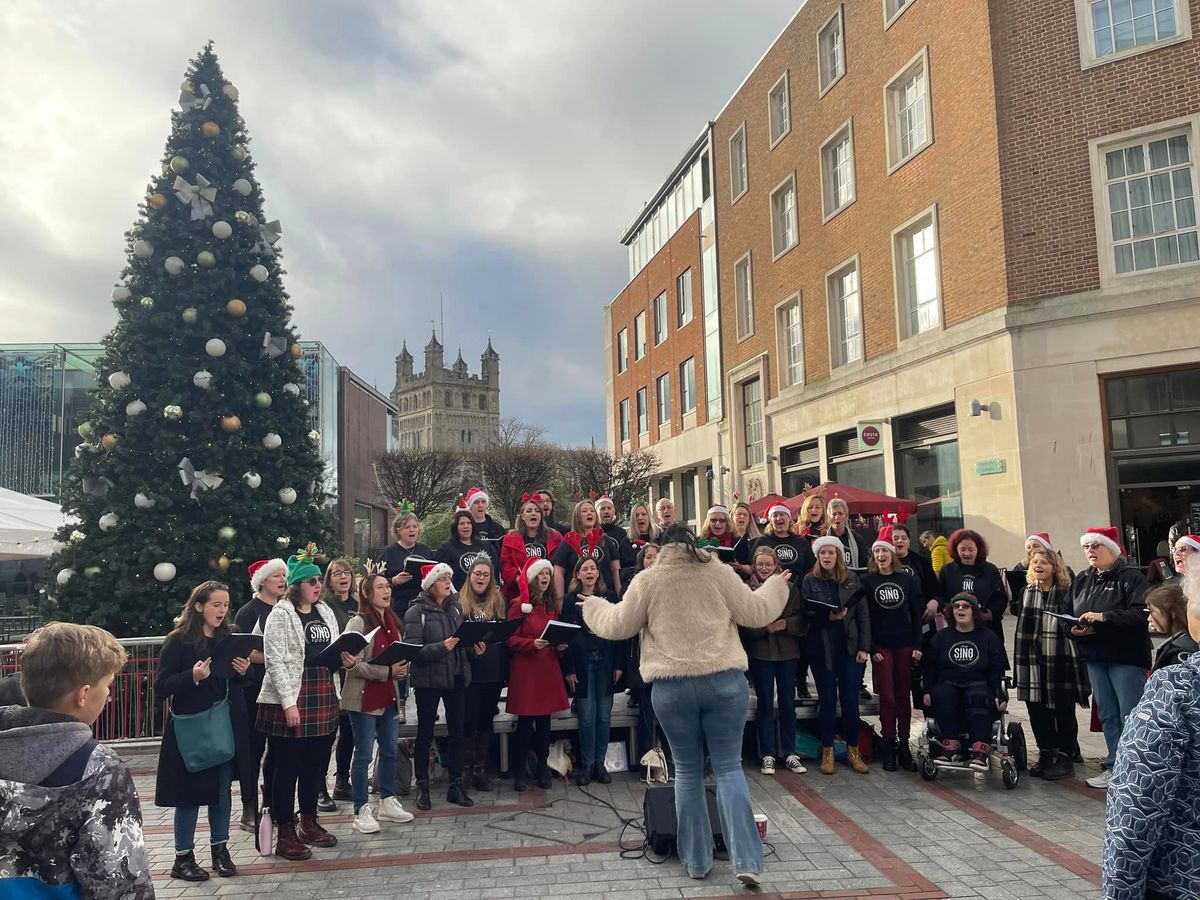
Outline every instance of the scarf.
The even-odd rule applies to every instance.
[[[366,680],[364,686],[362,708],[363,713],[384,710],[397,704],[398,699],[394,680],[390,677],[382,681]],[[393,613],[388,609],[381,618],[372,608],[364,616],[367,626],[378,625],[379,629],[373,640],[371,658],[380,654],[393,643],[401,639],[397,621]]]

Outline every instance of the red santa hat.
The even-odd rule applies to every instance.
[[[1193,551],[1200,552],[1200,535],[1185,535],[1177,538],[1173,549],[1177,549],[1183,547]]]
[[[792,512],[784,503],[776,503],[769,507],[767,514],[767,518],[769,519],[779,512],[785,513],[790,518],[792,518]]]
[[[463,508],[469,509],[477,501],[482,500],[490,503],[490,499],[487,493],[479,487],[472,487],[466,492],[463,504]]]
[[[549,560],[542,557],[532,557],[527,560],[522,569],[522,575],[518,580],[518,584],[522,605],[521,609],[524,614],[532,613],[532,606],[529,588],[534,579],[544,571],[553,572],[553,567]]]
[[[598,510],[602,506],[610,506],[615,512],[616,508],[614,501],[607,495],[602,495],[595,500],[595,505]]]
[[[261,588],[267,578],[276,573],[287,574],[287,563],[279,557],[267,560],[258,560],[249,565],[248,570],[252,590],[257,593]]]
[[[824,547],[832,547],[836,549],[840,552],[844,552],[844,546],[839,538],[834,535],[824,535],[819,537],[813,542],[812,547],[814,554]]]
[[[872,544],[872,550],[882,547],[894,553],[897,552],[894,544],[893,535],[893,530],[891,525],[885,525],[880,531],[875,542]],[[838,543],[841,543],[839,538]]]
[[[1054,548],[1048,533],[1032,533],[1026,537],[1026,543],[1033,541],[1039,544],[1048,551],[1054,552]]]
[[[427,591],[442,577],[452,577],[453,571],[449,565],[440,562],[435,564],[423,566],[421,569],[421,590]]]
[[[1118,530],[1113,525],[1090,529],[1080,537],[1080,545],[1084,546],[1090,543],[1098,543],[1106,547],[1119,556],[1125,555],[1121,544]]]

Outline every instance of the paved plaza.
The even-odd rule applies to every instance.
[[[761,897],[977,898],[1016,900],[1097,896],[1103,836],[1103,794],[1077,780],[1049,783],[1024,777],[1016,790],[1005,790],[998,775],[945,774],[931,784],[910,773],[884,773],[877,765],[864,777],[840,767],[836,777],[820,776],[814,764],[806,775],[763,776],[747,764],[755,809],[769,817],[768,839],[775,851],[768,858]],[[241,875],[191,886],[168,878],[172,857],[172,811],[152,807],[156,757],[151,749],[126,752],[143,799],[147,837],[159,897],[240,896],[259,898],[285,892],[288,899],[408,897],[452,900],[600,895],[629,899],[744,896],[725,860],[718,860],[706,881],[688,879],[674,858],[663,863],[621,858],[621,846],[639,846],[640,834],[624,825],[609,803],[626,819],[640,819],[644,785],[631,774],[616,777],[611,785],[569,786],[557,779],[551,790],[514,794],[507,779],[494,794],[476,796],[476,807],[465,810],[444,803],[444,782],[434,794],[435,806],[410,825],[383,824],[380,834],[365,836],[351,831],[350,803],[342,803],[342,814],[321,817],[340,844],[300,864],[256,855],[251,835],[234,830],[230,849]],[[1096,772],[1104,741],[1086,730],[1085,711],[1081,711],[1081,736],[1089,766],[1076,770],[1081,779]],[[197,858],[207,866],[206,826],[202,812]],[[1014,719],[1021,722],[1025,712],[1016,704]],[[241,804],[235,785],[234,814]]]

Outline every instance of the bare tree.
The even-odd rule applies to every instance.
[[[401,449],[382,453],[375,459],[374,468],[380,492],[394,505],[405,499],[413,503],[416,515],[423,520],[435,512],[442,512],[452,507],[458,492],[462,460],[459,454],[452,451],[431,449]]]
[[[501,419],[498,439],[494,444],[479,451],[473,458],[494,508],[512,524],[519,518],[522,494],[546,486],[554,474],[558,449],[544,440],[544,430],[511,418]]]
[[[561,482],[569,486],[573,496],[591,497],[607,494],[615,503],[620,515],[627,516],[632,503],[648,496],[651,482],[659,467],[659,459],[653,449],[643,448],[617,456],[597,447],[566,448],[560,455]]]

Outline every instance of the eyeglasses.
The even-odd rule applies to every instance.
[[[1090,543],[1083,544],[1082,547],[1085,551],[1094,551],[1100,549],[1103,545],[1099,543],[1095,542],[1088,542]]]
[[[961,602],[952,605],[952,610],[970,610],[974,608],[969,603]]]

